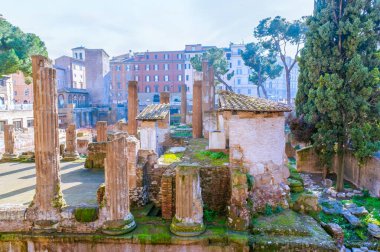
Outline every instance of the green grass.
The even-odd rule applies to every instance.
[[[367,225],[370,223],[377,224],[375,225],[380,225],[380,199],[378,198],[372,197],[367,193],[369,192],[365,192],[363,196],[355,196],[350,200],[343,200],[342,203],[354,203],[358,206],[363,206],[368,210],[369,214],[360,218],[363,224]]]
[[[182,157],[183,157],[184,154],[182,153],[167,153],[163,155],[163,162],[169,164],[176,162],[180,162]]]
[[[216,152],[210,151],[206,150],[208,151],[200,151],[195,153],[194,157],[199,160],[202,161],[206,161],[210,163],[211,165],[216,166],[221,166],[225,164],[223,163],[228,163],[229,161],[229,155],[222,152]]]

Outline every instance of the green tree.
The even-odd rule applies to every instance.
[[[19,71],[23,72],[26,77],[31,77],[32,71],[31,60],[31,56],[37,54],[42,55],[47,57],[47,52],[46,48],[44,44],[39,37],[34,34],[30,33],[25,33],[18,28],[14,26],[3,18],[0,18],[0,76],[11,74]],[[26,79],[30,81],[30,78]]]
[[[379,93],[380,79],[380,59],[377,45],[379,41],[380,5],[376,0],[316,0],[314,13],[307,21],[308,29],[305,45],[301,52],[299,86],[296,101],[297,116],[303,116],[307,122],[315,125],[316,129],[312,139],[323,161],[328,165],[334,155],[338,154],[337,191],[343,190],[344,156],[348,149],[352,150],[360,165],[380,147],[380,97]]]
[[[284,66],[285,73],[286,77],[287,97],[287,103],[291,105],[291,92],[290,87],[291,71],[296,63],[300,48],[301,44],[303,44],[305,35],[306,27],[302,20],[298,20],[291,22],[287,21],[286,19],[279,16],[274,17],[276,18],[267,18],[260,21],[258,26],[254,29],[254,36],[260,40],[265,48],[270,50],[275,53],[279,56]],[[296,47],[295,53],[291,62],[287,62],[289,46]]]
[[[278,65],[275,54],[271,51],[268,52],[260,43],[248,43],[244,52],[242,52],[242,58],[247,66],[251,68],[251,72],[249,80],[257,86],[257,90],[259,97],[261,96],[260,92],[260,88],[261,88],[266,99],[268,98],[264,83],[268,78],[273,79],[279,76],[282,70],[282,66]]]
[[[214,76],[216,80],[216,84],[222,83],[228,90],[233,91],[231,87],[223,80],[223,76],[227,73],[227,79],[230,80],[232,77],[234,73],[229,73],[228,75],[229,69],[228,63],[224,55],[224,53],[223,49],[221,49],[214,47],[216,48],[211,48],[201,55],[196,55],[190,59],[191,64],[194,69],[200,72],[202,71],[202,62],[203,60],[207,60],[210,66],[214,67]]]

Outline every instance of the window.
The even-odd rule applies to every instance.
[[[154,59],[157,59],[158,57],[156,53],[154,56]]]
[[[181,86],[178,86],[178,92],[181,92]]]
[[[177,59],[182,59],[182,54],[177,54]]]
[[[186,75],[186,81],[189,81],[189,75]]]
[[[30,128],[34,126],[34,120],[33,119],[29,119],[28,121],[27,119],[27,127]]]
[[[147,53],[146,58],[147,59],[149,59],[149,55]]]
[[[150,86],[146,86],[145,88],[145,92],[148,93],[152,92],[151,91]]]
[[[135,81],[139,81],[138,75],[135,75]]]
[[[159,65],[157,64],[154,65],[154,69],[155,71],[159,70]]]
[[[238,49],[238,54],[241,55],[242,54],[242,50],[240,49]]]
[[[169,54],[164,54],[164,58],[165,60],[169,59]]]
[[[17,96],[17,91],[14,91],[14,96]]]
[[[238,66],[241,66],[241,60],[238,60],[237,63]]]
[[[169,70],[169,65],[168,64],[164,64],[164,70]]]
[[[150,65],[148,63],[145,68],[146,71],[149,71],[150,69]]]
[[[26,89],[24,92],[25,97],[26,96],[29,96],[29,89]]]
[[[82,60],[83,59],[82,54],[81,52],[79,55],[80,60],[81,59]]]
[[[240,85],[241,83],[241,79],[239,77],[237,80],[237,84]]]
[[[164,88],[164,92],[169,92],[169,85],[165,85]]]
[[[177,70],[182,70],[182,64],[177,64]]]
[[[159,76],[157,75],[154,76],[154,81],[157,82],[159,81]]]
[[[146,81],[149,82],[150,80],[150,76],[148,74],[146,77]]]
[[[116,71],[120,71],[120,66],[118,65],[114,68],[116,68]],[[75,70],[75,66],[74,64],[74,68]]]
[[[237,69],[236,72],[237,75],[242,75],[242,69]]]
[[[160,92],[159,91],[159,87],[160,86],[156,85],[154,87],[156,93]]]
[[[182,81],[182,75],[178,75],[178,81]]]
[[[120,89],[121,89],[121,83],[119,82],[117,82],[117,88]]]
[[[125,70],[128,71],[130,71],[130,65],[129,64],[125,66]]]
[[[192,51],[195,51],[195,46],[192,46]]]
[[[136,63],[134,67],[135,71],[139,70],[139,67]]]
[[[232,64],[231,62],[229,67],[232,68]]]
[[[169,81],[169,76],[167,75],[164,76],[164,81],[167,81],[165,82]]]

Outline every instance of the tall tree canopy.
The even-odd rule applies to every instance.
[[[277,64],[277,60],[275,55],[272,50],[268,52],[260,43],[250,43],[246,45],[246,50],[242,54],[242,58],[247,66],[251,68],[251,73],[249,78],[251,82],[257,86],[257,91],[259,96],[261,96],[260,91],[260,87],[263,92],[265,98],[268,98],[266,90],[263,84],[268,78],[273,79],[279,76],[283,68]]]
[[[223,79],[223,75],[227,74],[227,78],[228,80],[232,78],[233,74],[234,73],[226,74],[228,73],[229,69],[228,63],[224,55],[224,53],[223,49],[221,49],[214,47],[216,48],[211,48],[201,55],[196,55],[190,59],[193,68],[198,71],[202,71],[202,62],[203,60],[207,60],[210,66],[214,67],[214,76],[217,81],[217,83],[220,83],[224,85],[228,90],[232,91],[232,89]]]
[[[286,19],[279,16],[274,17],[276,18],[267,18],[260,21],[258,26],[254,29],[254,36],[260,40],[265,48],[270,50],[275,53],[279,56],[284,66],[285,73],[286,77],[287,97],[287,103],[290,104],[291,102],[291,93],[290,87],[291,71],[296,63],[301,44],[303,44],[305,35],[306,27],[303,21],[299,20],[291,22],[287,21]],[[289,63],[286,59],[288,55],[287,50],[289,50],[289,46],[295,46],[296,50],[294,55],[292,55],[293,60]]]
[[[23,72],[26,77],[31,76],[32,72],[31,61],[31,56],[37,54],[47,56],[47,51],[44,43],[40,39],[39,37],[34,34],[30,33],[25,33],[18,28],[19,27],[14,26],[3,18],[0,18],[0,76],[5,75],[11,74],[19,71]]]
[[[316,0],[315,5],[314,15],[307,20],[308,29],[305,46],[301,52],[299,86],[296,101],[297,116],[303,116],[308,123],[315,125],[317,131],[313,136],[313,141],[323,160],[328,163],[334,154],[338,153],[339,161],[337,189],[343,190],[344,155],[348,149],[352,149],[360,164],[380,148],[380,71],[380,56],[377,46],[380,34],[380,9],[379,2],[375,0]]]

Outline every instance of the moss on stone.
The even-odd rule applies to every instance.
[[[77,208],[74,210],[74,214],[75,218],[78,222],[92,222],[98,219],[98,209],[94,207],[85,207],[81,208]]]
[[[66,203],[63,197],[62,190],[61,192],[60,184],[58,183],[55,190],[55,196],[53,200],[52,201],[52,206],[55,208],[60,210],[61,209],[65,206],[66,206]]]

